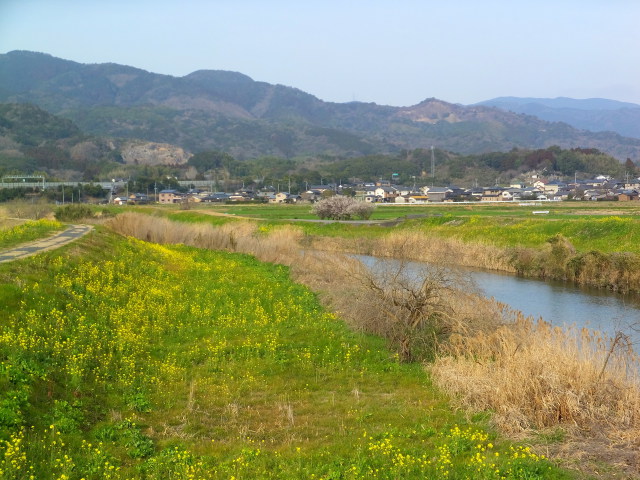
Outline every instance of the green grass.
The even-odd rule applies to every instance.
[[[11,227],[0,231],[0,248],[4,249],[15,246],[19,244],[43,238],[55,232],[63,229],[64,225],[60,222],[47,220],[38,220],[36,221],[28,221],[22,224]]]
[[[403,220],[398,226],[359,225],[339,223],[326,224],[288,221],[303,218],[314,218],[308,211],[310,206],[292,205],[231,205],[215,207],[216,211],[265,220],[271,225],[279,225],[284,222],[294,224],[308,235],[352,238],[363,237],[379,237],[400,229],[417,230],[429,235],[460,238],[465,241],[491,244],[504,247],[541,247],[550,238],[558,234],[565,236],[579,251],[597,250],[604,253],[619,252],[629,252],[640,253],[640,206],[633,203],[559,202],[540,206],[496,205],[456,205],[378,206],[371,220]],[[206,221],[214,223],[225,221],[219,218],[213,221],[197,209],[189,214],[183,214],[182,218],[192,222]],[[532,215],[535,210],[549,210],[549,215]],[[421,214],[422,218],[406,218]],[[170,217],[180,219],[180,213]]]
[[[122,238],[98,229],[97,233],[59,251],[0,266],[0,297],[6,306],[0,321],[0,479],[74,479],[299,478],[568,478],[566,474],[527,449],[501,442],[481,424],[468,424],[432,386],[422,366],[399,364],[380,339],[351,332],[339,319],[323,310],[312,292],[290,281],[287,268],[258,262],[253,257],[182,247],[166,247]]]
[[[421,220],[408,223],[405,228],[414,227],[427,234],[459,238],[465,241],[491,244],[506,247],[522,246],[535,248],[543,245],[554,235],[561,234],[573,244],[577,251],[597,250],[606,253],[622,251],[640,253],[640,218],[612,216],[586,217],[579,216],[551,217],[496,217],[464,216],[451,214],[441,217]]]

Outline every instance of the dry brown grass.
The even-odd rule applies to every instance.
[[[159,244],[179,244],[215,250],[222,250],[252,254],[263,261],[279,263],[289,265],[297,254],[298,243],[301,233],[295,227],[284,227],[276,230],[269,235],[258,235],[256,223],[250,222],[237,222],[216,227],[206,224],[191,224],[176,222],[170,220],[137,213],[123,213],[106,222],[107,226],[120,234]]]
[[[438,387],[447,392],[467,411],[493,411],[492,420],[502,431],[518,434],[560,428],[568,434],[567,443],[582,442],[582,449],[596,448],[605,453],[615,446],[636,452],[633,469],[640,468],[640,459],[637,454],[640,441],[640,360],[623,334],[611,339],[595,331],[557,328],[541,320],[536,322],[516,314],[516,321],[493,332],[452,338],[435,362],[428,366]],[[565,456],[575,456],[578,452],[564,451]],[[587,447],[586,439],[590,439],[591,446]]]
[[[348,252],[383,257],[400,258],[425,262],[435,262],[468,267],[483,268],[515,273],[515,269],[510,263],[509,256],[504,249],[490,245],[469,243],[453,238],[445,238],[428,236],[420,232],[401,231],[391,233],[382,237],[370,239],[364,238],[354,242],[350,239],[334,238],[322,238],[313,242],[313,248],[318,250]]]

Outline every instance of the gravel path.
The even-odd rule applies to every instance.
[[[0,252],[0,263],[12,261],[34,255],[63,246],[85,235],[91,231],[93,227],[89,225],[72,225],[63,231],[52,236],[22,244]]]

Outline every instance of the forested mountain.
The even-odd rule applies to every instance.
[[[539,98],[501,97],[482,102],[476,105],[496,107],[503,110],[535,116],[547,121],[558,122],[564,122],[574,127],[595,132],[611,131],[627,137],[640,138],[640,105],[632,103],[596,98],[579,100],[561,97],[553,99]]]
[[[630,160],[622,164],[614,158],[594,149],[562,149],[556,146],[537,150],[513,149],[507,152],[463,155],[436,148],[434,152],[435,179],[428,174],[432,156],[430,149],[402,150],[396,153],[381,153],[351,157],[335,157],[325,156],[294,159],[266,156],[242,160],[222,151],[204,151],[191,155],[177,146],[129,139],[109,138],[86,135],[70,120],[55,116],[31,104],[0,104],[0,175],[43,173],[51,179],[72,181],[126,178],[132,181],[132,188],[152,189],[160,185],[173,184],[176,178],[219,180],[222,187],[232,189],[242,184],[258,188],[285,182],[298,192],[306,185],[326,182],[389,179],[394,172],[400,182],[472,185],[472,183],[493,184],[497,178],[507,181],[534,171],[557,175],[583,175],[604,174],[621,177],[627,174],[634,176],[638,174],[636,166]]]
[[[113,144],[103,139],[88,137],[70,120],[55,116],[33,105],[27,104],[0,104],[0,173],[31,173],[35,171],[45,172],[63,178],[67,176],[64,172],[72,172],[75,179],[91,178],[121,158]]]
[[[193,153],[210,150],[224,151],[241,160],[268,155],[289,158],[311,156],[334,156],[345,157],[398,152],[403,149],[428,148],[432,146],[463,154],[510,150],[514,148],[545,148],[549,146],[595,148],[621,159],[640,159],[640,139],[629,139],[613,133],[595,133],[578,130],[563,123],[550,123],[531,116],[517,114],[486,106],[465,107],[430,98],[413,107],[394,107],[355,102],[341,104],[326,102],[295,88],[255,81],[240,73],[221,71],[197,71],[181,78],[151,73],[132,67],[113,64],[82,64],[39,53],[15,51],[0,56],[0,102],[31,102],[50,112],[72,120],[84,133],[113,137],[134,138],[177,145]]]
[[[172,145],[154,143],[130,139],[107,138],[84,134],[71,120],[53,115],[32,104],[0,104],[0,176],[11,173],[22,174],[41,172],[52,178],[64,180],[92,180],[110,178],[114,172],[124,172],[127,165],[143,166],[164,165],[181,165],[187,162],[189,155],[181,149]]]

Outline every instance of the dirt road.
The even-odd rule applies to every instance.
[[[72,225],[65,230],[52,236],[26,243],[16,246],[6,250],[0,251],[0,263],[7,262],[23,258],[60,247],[69,243],[85,235],[91,231],[93,227],[89,225]]]

